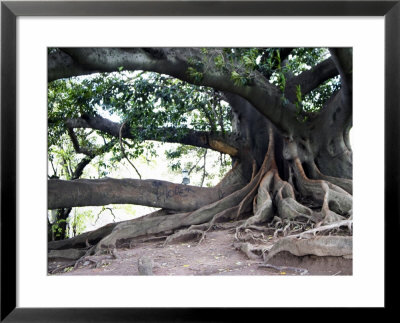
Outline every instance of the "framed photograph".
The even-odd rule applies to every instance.
[[[388,277],[396,277],[391,259],[397,252],[392,238],[398,233],[399,163],[399,76],[400,1],[166,1],[1,1],[1,320],[7,322],[33,321],[71,322],[176,321],[234,321],[237,310],[304,307],[390,307]],[[54,213],[45,219],[48,210],[90,205],[102,206],[96,213],[107,213],[115,218],[113,210],[103,206],[113,203],[149,205],[167,210],[170,222],[163,228],[165,214],[154,212],[150,219],[160,227],[154,234],[175,230],[171,219],[193,226],[191,232],[176,232],[172,235],[178,240],[185,234],[200,234],[202,222],[187,220],[204,205],[191,206],[190,194],[208,201],[205,205],[224,201],[236,191],[241,197],[237,203],[225,204],[205,222],[213,224],[218,217],[243,221],[236,229],[235,248],[249,257],[271,258],[276,249],[252,248],[268,234],[261,231],[255,244],[240,242],[239,235],[260,230],[256,216],[268,216],[266,199],[271,201],[271,212],[278,215],[268,239],[295,234],[300,225],[311,234],[324,230],[336,230],[334,235],[324,235],[324,239],[340,241],[340,257],[352,256],[350,271],[307,275],[286,273],[298,267],[268,265],[275,275],[256,275],[252,267],[241,276],[220,268],[217,276],[188,274],[190,264],[180,263],[183,275],[167,276],[167,260],[160,261],[164,276],[142,277],[152,273],[153,267],[142,269],[140,260],[129,276],[121,271],[100,276],[68,274],[80,264],[48,262],[48,250],[59,256],[59,249],[80,253],[73,259],[109,268],[105,261],[92,255],[108,252],[115,258],[116,247],[129,249],[135,242],[129,222],[105,234],[80,236],[78,217],[64,229],[48,219],[62,219]],[[206,151],[198,160],[174,165],[179,178],[175,184],[158,180],[140,181],[142,175],[131,161],[135,157],[133,131],[148,139],[160,138],[164,142],[193,142],[196,131],[208,137],[198,147],[217,151],[230,156],[244,183],[239,189],[229,180],[210,195],[206,189],[195,187],[192,170],[198,169],[200,186],[205,186]],[[84,168],[101,150],[114,152],[111,158],[123,160],[133,174],[131,179],[113,179],[105,162],[96,162],[99,179],[79,180]],[[186,123],[183,110],[190,94],[191,105],[208,104],[210,110],[203,109],[202,119],[209,121],[210,130],[191,114],[190,134],[182,131],[171,140],[166,133],[156,133],[162,126]],[[225,131],[247,124],[243,117],[251,119],[247,132],[254,143],[259,132],[267,138],[265,150],[247,150],[248,168],[242,146],[227,137]],[[119,100],[126,97],[133,101],[153,100],[147,119],[132,115]],[[63,141],[59,127],[66,127],[65,134],[78,157],[75,164],[67,163],[63,148],[49,155],[48,147]],[[48,81],[95,72],[119,72],[123,77],[95,77],[84,82],[54,82],[50,88]],[[181,86],[178,94],[172,92],[179,84],[167,74],[190,83],[212,87],[195,97],[189,85]],[[317,118],[306,106],[311,101],[316,105],[320,101],[328,118]],[[66,233],[80,241],[62,248],[54,247],[64,242],[55,237]],[[58,96],[79,106],[60,114]],[[251,104],[274,124],[262,126],[260,119],[252,116]],[[128,71],[146,69],[160,73],[156,81],[154,77]],[[97,100],[94,94],[100,87],[112,94]],[[109,192],[122,185],[130,189],[118,196]],[[126,89],[123,84],[128,80],[144,91]],[[95,131],[104,131],[105,135],[92,140],[88,137]],[[222,119],[226,113],[234,124],[225,127]],[[322,150],[312,144],[323,140],[329,142]],[[313,97],[312,90],[321,83],[326,85]],[[332,133],[337,130],[344,139],[338,143]],[[170,109],[173,116],[166,120],[162,109]],[[65,167],[60,173],[55,162],[58,158]],[[313,132],[313,126],[318,123],[325,131]],[[149,88],[158,93],[154,98],[148,99]],[[269,191],[262,200],[262,183]],[[167,84],[168,94],[156,86]],[[296,221],[283,222],[290,213]],[[225,107],[227,101],[233,111],[224,113]],[[122,118],[105,120],[116,113]],[[340,81],[322,83],[337,76]],[[107,107],[100,116],[99,104]],[[251,218],[243,217],[246,212],[256,214]],[[92,144],[98,145],[95,152],[88,149]],[[346,250],[350,231],[350,254]],[[282,108],[277,115],[272,104]],[[263,100],[274,102],[263,108]],[[178,200],[181,210],[173,212]],[[181,247],[193,249],[190,242]],[[331,116],[328,106],[335,105]],[[252,133],[252,124],[260,131]],[[90,97],[84,92],[91,87]],[[256,91],[257,86],[267,91]]]

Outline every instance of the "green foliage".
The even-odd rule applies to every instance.
[[[191,80],[196,84],[200,83],[208,69],[214,67],[221,72],[227,74],[237,87],[244,86],[251,86],[256,72],[263,74],[269,82],[276,85],[283,94],[284,92],[288,78],[298,75],[314,66],[329,57],[329,51],[325,48],[296,48],[291,51],[288,57],[281,57],[281,49],[275,48],[219,48],[207,49],[204,48],[200,51],[204,57],[191,57],[188,61],[189,66],[187,72]],[[320,110],[325,102],[334,92],[340,88],[340,82],[339,77],[329,80],[318,88],[303,97],[299,102],[298,108],[308,112],[315,112]],[[285,105],[290,104],[282,96],[282,101]]]
[[[62,236],[63,234],[63,228],[62,224],[66,222],[66,220],[62,219],[58,219],[52,224],[51,228],[52,232],[54,236],[54,237],[58,238]]]
[[[136,215],[136,210],[134,205],[127,204],[123,204],[121,205],[113,205],[114,210],[115,209],[119,209],[124,211],[124,214],[129,214],[133,219]]]
[[[225,64],[224,56],[221,54],[219,55],[217,55],[214,59],[214,63],[217,68],[217,69],[222,70],[224,68]]]
[[[149,138],[162,142],[182,138],[190,130],[227,132],[231,130],[231,112],[229,107],[216,90],[202,86],[192,85],[165,75],[155,73],[126,71],[124,66],[119,66],[118,72],[97,74],[50,82],[48,88],[48,103],[49,133],[48,148],[51,173],[65,179],[71,179],[75,168],[82,160],[82,154],[75,154],[64,120],[78,118],[83,115],[93,115],[98,114],[122,124],[123,121],[131,131],[132,139],[124,139],[125,153],[130,160],[144,157],[150,159],[157,156],[157,150],[144,139]],[[282,93],[283,108],[291,103],[283,95],[288,78],[311,68],[329,56],[329,52],[324,48],[299,48],[292,50],[288,57],[282,57],[280,48],[200,48],[200,55],[188,58],[187,74],[193,83],[200,83],[209,69],[216,69],[231,79],[235,86],[252,86],[257,73],[263,74],[270,83],[275,84]],[[95,166],[98,177],[107,176],[124,158],[119,144],[114,145],[107,154],[101,148],[114,138],[106,134],[86,129],[74,129],[79,146],[89,148],[97,155],[90,163]],[[300,88],[296,89],[296,104],[297,115],[319,111],[330,96],[340,88],[340,79],[336,78],[326,82],[312,92],[302,97]],[[171,168],[177,171],[184,166],[178,159],[193,152],[178,149],[170,154]],[[170,129],[160,133],[160,128]],[[50,53],[58,49],[48,48]],[[200,156],[203,150],[198,150]]]
[[[242,75],[241,75],[237,72],[236,71],[232,71],[231,75],[231,79],[233,80],[235,85],[238,86],[242,86],[246,85],[247,81],[246,77]]]
[[[291,53],[288,59],[288,69],[295,75],[297,75],[304,71],[309,69],[317,64],[321,62],[330,56],[329,51],[325,48],[295,48]]]
[[[260,56],[259,63],[256,68],[260,72],[268,77],[270,82],[278,86],[282,93],[285,91],[288,76],[293,77],[311,68],[329,57],[329,51],[325,48],[296,48],[291,51],[289,56],[285,59],[284,64],[281,60],[280,51],[276,49],[267,49],[260,52]],[[301,111],[310,112],[316,112],[320,110],[333,93],[340,89],[340,77],[335,77],[325,82],[302,98],[297,95],[302,92],[296,92],[296,109],[299,114]]]
[[[256,72],[263,74],[269,82],[276,85],[282,93],[284,93],[288,78],[295,76],[311,68],[329,57],[329,51],[325,48],[294,48],[287,57],[281,57],[281,49],[275,48],[223,48],[221,49],[209,49],[206,56],[211,57],[214,65],[220,72],[227,73],[233,81],[235,86],[248,86],[253,84],[254,76]],[[340,88],[340,78],[333,78],[302,98],[299,102],[298,108],[308,112],[315,112],[320,110],[328,98],[336,91]],[[192,59],[191,62],[196,68],[192,73],[194,79],[196,76],[195,71],[199,73],[208,69],[212,64],[209,64],[207,57]],[[283,105],[285,106],[290,103],[282,96]]]
[[[336,92],[340,89],[341,85],[339,76],[334,78],[326,81],[310,92],[304,96],[303,104],[303,110],[309,112],[316,112],[323,108],[324,104],[331,98],[332,94]]]
[[[302,86],[298,85],[296,87],[296,100],[295,104],[296,106],[296,110],[298,114],[300,113],[302,109],[302,104],[301,106],[302,100],[302,96],[301,87]]]
[[[188,67],[188,68],[187,72],[189,76],[193,81],[195,84],[199,84],[202,81],[203,77],[203,73],[200,72],[193,67]]]
[[[89,209],[85,210],[81,210],[80,208],[74,208],[73,215],[70,215],[67,222],[68,222],[68,236],[71,237],[78,235],[84,232],[86,228],[88,222],[93,220],[95,216],[94,217],[93,211]]]
[[[154,73],[133,73],[123,70],[122,65],[119,73],[95,74],[90,76],[73,78],[68,80],[59,80],[49,83],[48,96],[49,136],[48,146],[50,164],[54,163],[55,173],[61,178],[70,179],[73,170],[81,160],[82,155],[75,153],[65,126],[64,120],[78,118],[83,114],[92,115],[98,114],[125,123],[131,130],[132,139],[124,139],[124,146],[126,154],[131,161],[146,155],[148,160],[158,155],[153,143],[144,140],[149,137],[162,142],[180,138],[186,135],[189,129],[205,131],[229,131],[231,127],[229,106],[219,98],[213,90],[209,88],[192,85],[165,75],[161,75]],[[81,147],[89,147],[99,154],[90,163],[95,167],[98,178],[106,176],[117,167],[124,157],[119,144],[114,145],[106,156],[99,148],[114,138],[106,134],[85,129],[75,129],[76,136]],[[192,63],[198,67],[202,65],[193,58]],[[196,71],[194,66],[193,71],[195,77],[200,77]],[[159,132],[159,128],[168,128],[168,131]]]
[[[289,56],[286,68],[291,74],[296,76],[306,70],[310,69],[330,56],[329,51],[325,48],[295,48]],[[332,94],[340,89],[340,77],[335,77],[325,82],[302,98],[299,98],[296,92],[297,100],[301,105],[303,111],[310,112],[316,112],[323,108],[323,106],[332,95]]]

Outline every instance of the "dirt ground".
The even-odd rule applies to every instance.
[[[199,244],[193,241],[163,246],[164,240],[153,241],[138,243],[130,248],[117,249],[116,253],[117,259],[104,259],[96,268],[88,262],[83,266],[79,266],[75,269],[69,267],[62,269],[67,263],[62,261],[48,261],[49,273],[58,268],[60,272],[54,275],[139,275],[138,268],[138,259],[143,256],[148,257],[154,261],[153,275],[285,275],[352,275],[352,260],[341,257],[294,256],[287,252],[282,252],[273,257],[269,263],[272,267],[263,267],[262,258],[253,261],[233,246],[234,234],[230,229],[221,229],[214,231],[208,232],[206,238]]]

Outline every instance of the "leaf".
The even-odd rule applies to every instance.
[[[232,71],[231,76],[231,78],[234,82],[235,86],[241,86],[246,84],[246,78],[241,75],[237,72],[236,71]]]
[[[296,97],[298,102],[301,102],[302,100],[301,86],[299,83],[296,87]]]
[[[244,56],[243,58],[245,66],[246,66],[246,68],[250,69],[254,69],[255,65],[255,61],[251,58],[248,56]]]
[[[222,69],[224,66],[224,60],[222,55],[218,55],[220,56],[215,57],[214,60],[215,65],[218,69]]]
[[[189,267],[189,265],[187,264],[185,265],[182,266],[184,267]]]

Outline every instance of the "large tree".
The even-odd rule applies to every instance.
[[[137,204],[161,208],[161,210],[140,218],[111,225],[66,240],[50,242],[49,249],[79,248],[91,245],[96,252],[118,246],[122,241],[155,234],[171,234],[170,240],[187,235],[203,234],[219,222],[235,220],[237,224],[237,240],[247,240],[249,231],[261,231],[272,222],[286,224],[302,224],[306,227],[339,227],[342,223],[350,224],[352,215],[352,152],[348,136],[352,125],[352,50],[347,48],[64,48],[49,49],[48,60],[49,104],[49,147],[66,134],[75,152],[85,156],[68,180],[48,179],[48,209],[68,209],[72,207],[114,204]],[[97,179],[78,178],[82,175],[82,168],[96,156],[117,148],[120,158],[132,159],[143,153],[143,144],[148,140],[177,143],[217,151],[231,156],[232,167],[215,187],[200,187],[173,183],[153,179],[127,179],[115,179],[106,177]],[[87,131],[95,132],[103,138],[103,145],[95,144],[88,139]],[[120,122],[110,120],[107,116],[114,114],[120,117]],[[108,114],[98,113],[101,108]],[[129,148],[128,156],[124,146]]]

